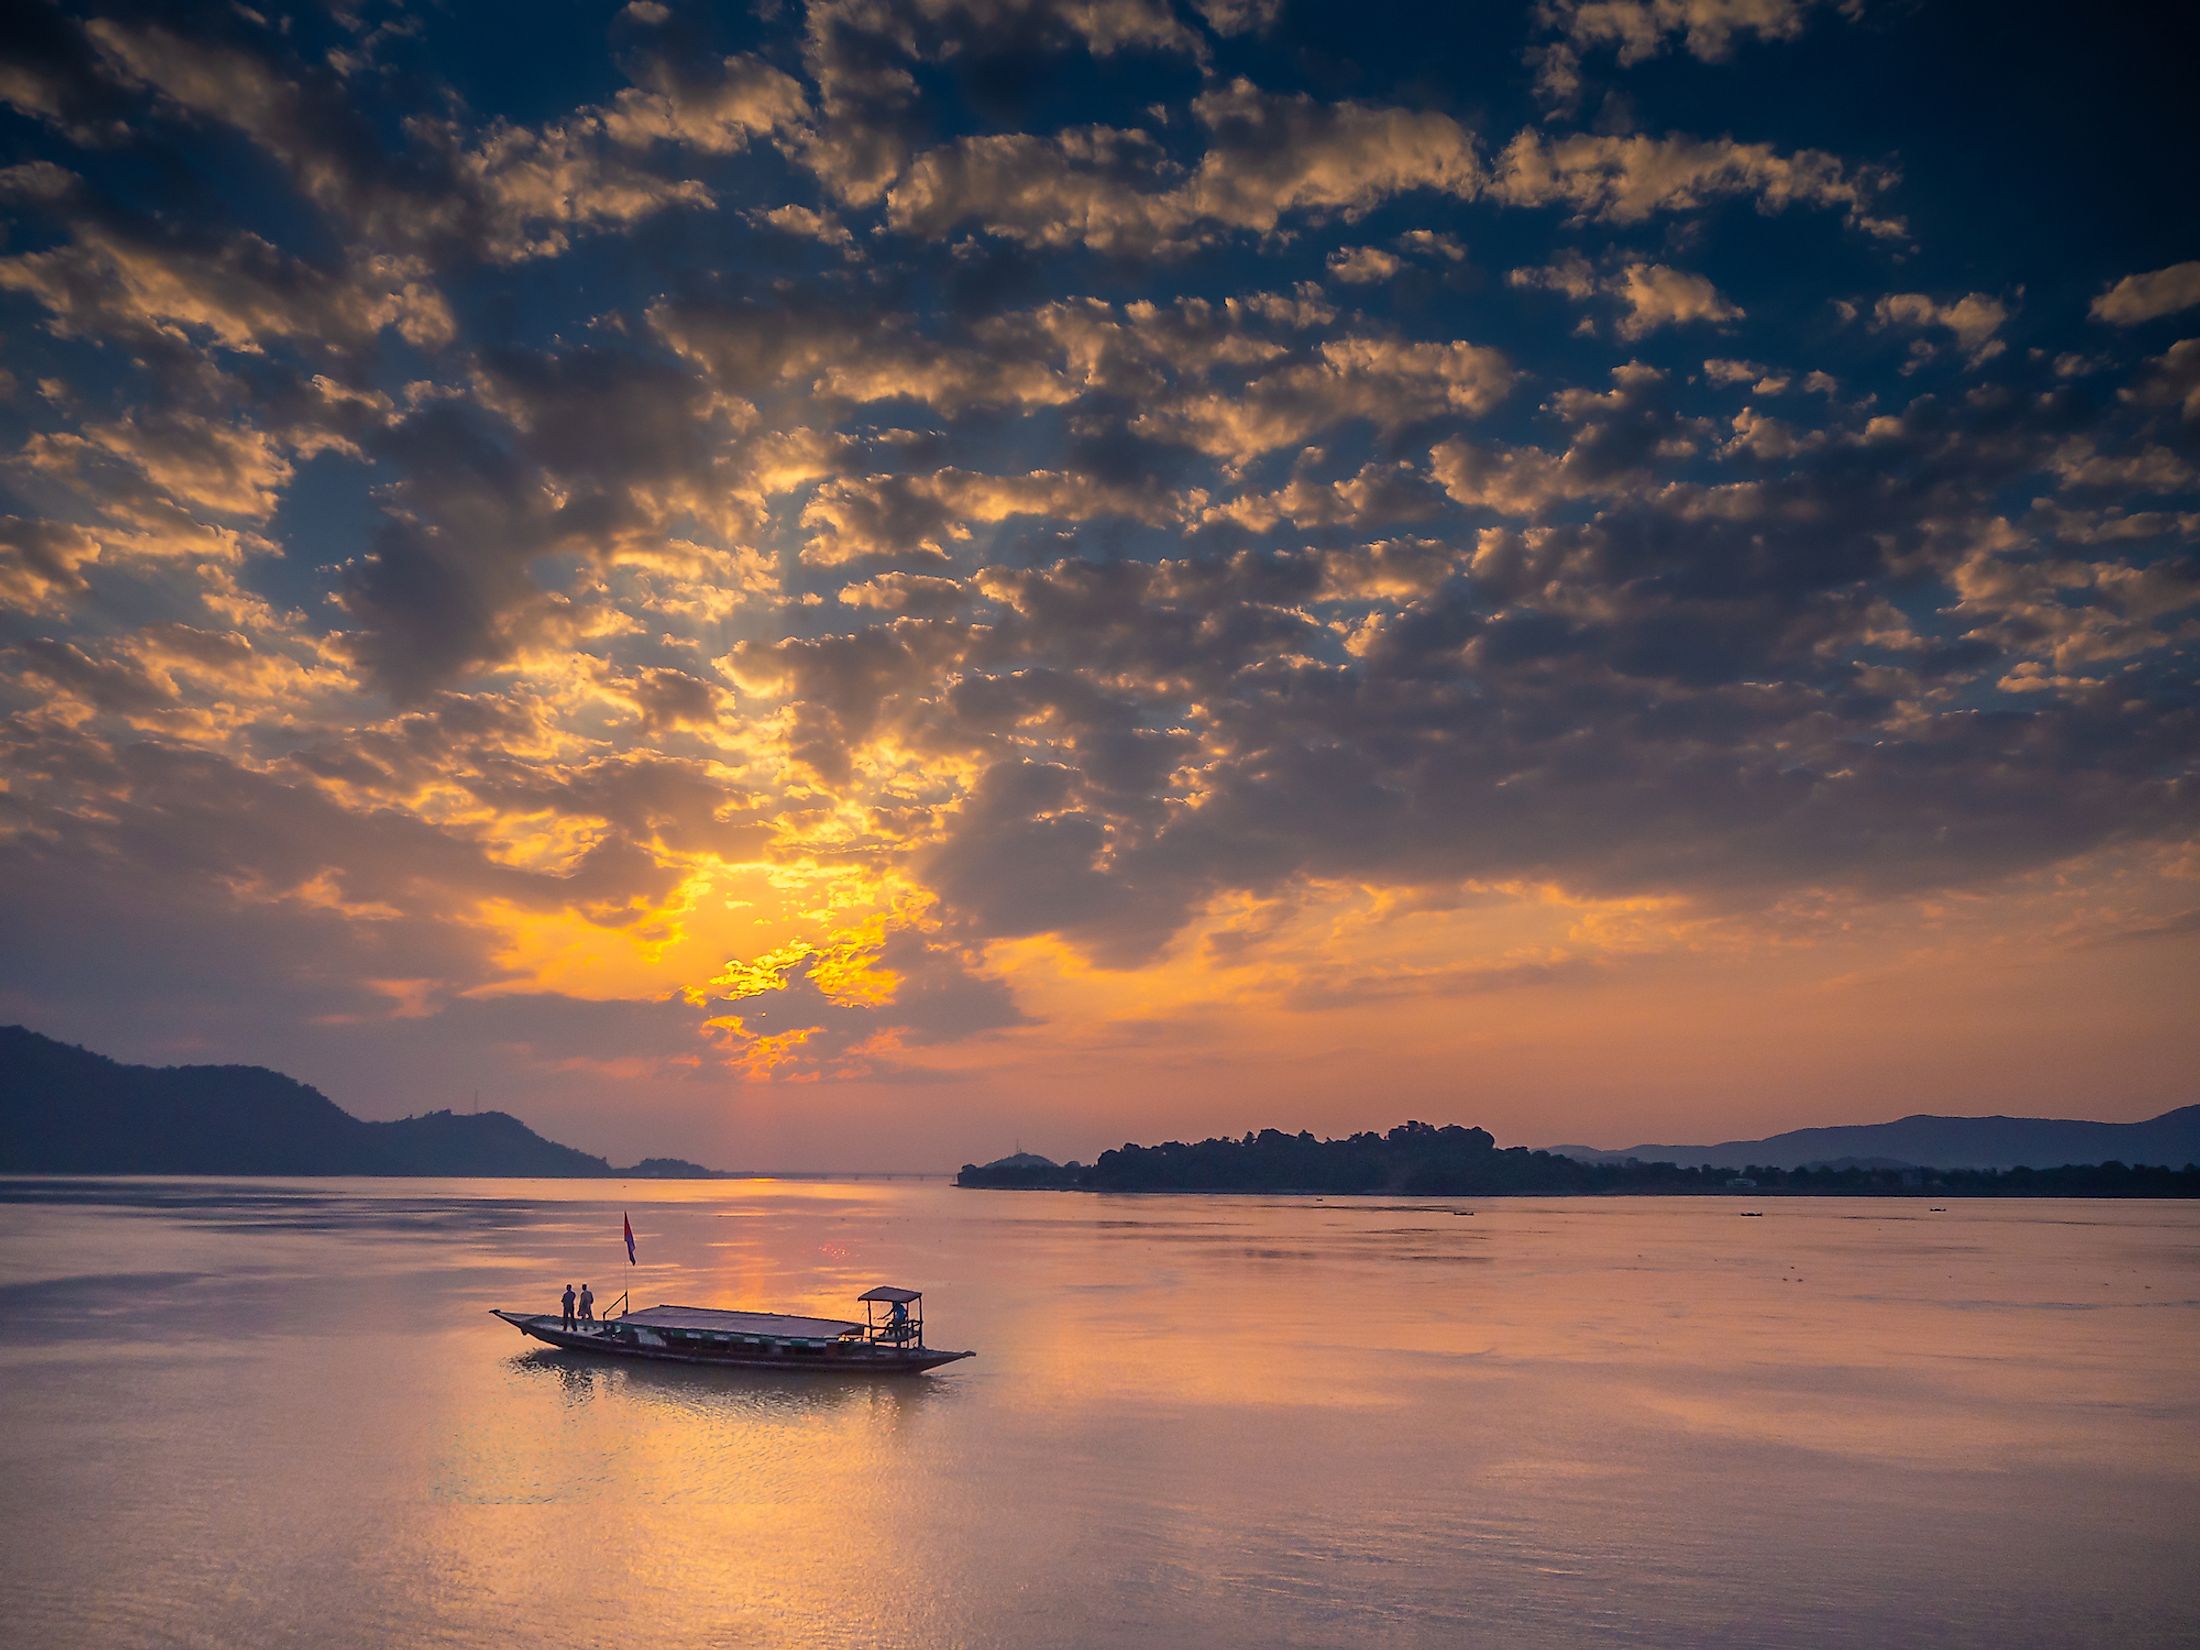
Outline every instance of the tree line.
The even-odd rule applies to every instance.
[[[1268,1129],[1232,1138],[1116,1147],[1090,1163],[1051,1164],[1026,1160],[963,1166],[957,1184],[967,1187],[1115,1191],[1297,1192],[1318,1194],[1477,1195],[1580,1193],[1689,1194],[1751,1190],[1823,1194],[1929,1194],[1959,1196],[2200,1196],[2200,1169],[2114,1163],[2038,1168],[1940,1170],[1857,1165],[1786,1169],[1768,1166],[1738,1170],[1641,1161],[1589,1162],[1523,1147],[1498,1148],[1486,1129],[1410,1121],[1384,1132],[1365,1131],[1332,1140]]]

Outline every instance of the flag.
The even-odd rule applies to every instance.
[[[630,1264],[636,1264],[635,1249],[635,1240],[630,1221],[622,1211],[622,1221],[624,1240],[628,1251]]]

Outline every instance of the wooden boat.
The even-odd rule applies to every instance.
[[[975,1354],[931,1348],[924,1343],[920,1291],[881,1285],[858,1298],[867,1308],[864,1322],[772,1313],[661,1304],[567,1327],[561,1315],[492,1311],[526,1336],[568,1350],[724,1367],[849,1374],[919,1373]]]

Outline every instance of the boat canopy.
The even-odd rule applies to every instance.
[[[626,1314],[618,1323],[652,1328],[787,1339],[833,1339],[862,1332],[864,1325],[849,1321],[779,1314],[670,1305],[661,1305]]]
[[[906,1304],[916,1302],[922,1298],[921,1291],[893,1286],[877,1286],[857,1298],[862,1302],[869,1303],[877,1302]]]

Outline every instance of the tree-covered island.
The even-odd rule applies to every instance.
[[[1590,1162],[1526,1147],[1499,1148],[1484,1129],[1410,1121],[1383,1133],[1366,1131],[1333,1140],[1269,1129],[1237,1138],[1125,1146],[1102,1153],[1092,1164],[1057,1164],[1029,1153],[961,1169],[956,1181],[961,1187],[1139,1192],[1239,1192],[1456,1196],[1471,1195],[1783,1193],[1962,1196],[2120,1196],[2179,1197],[2200,1195],[2200,1167],[2135,1166],[2118,1163],[1996,1170],[1845,1164],[1791,1168],[1703,1168],[1637,1160]]]

